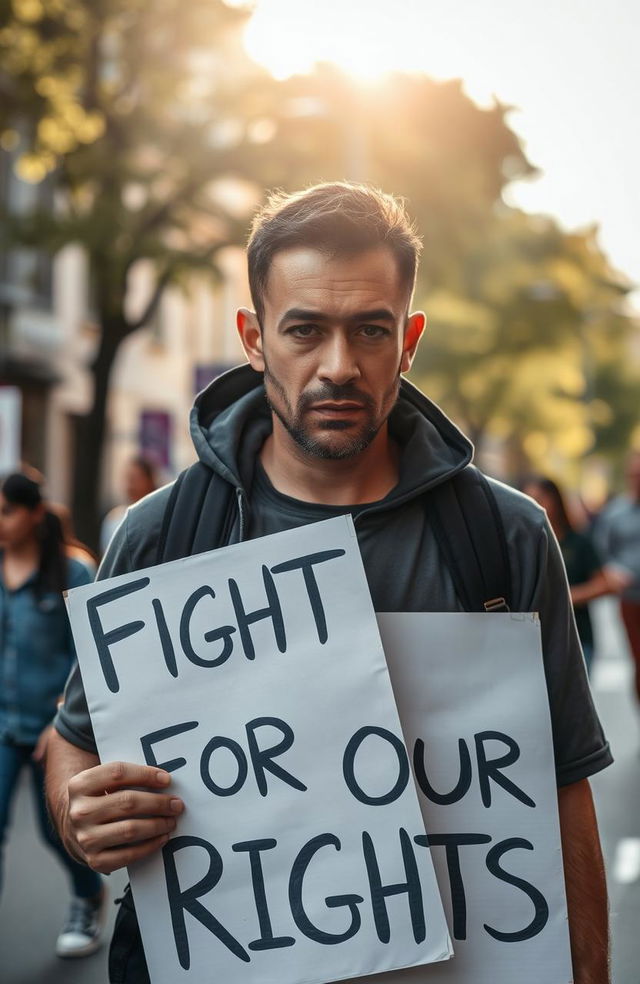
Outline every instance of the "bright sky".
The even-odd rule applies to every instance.
[[[475,0],[257,0],[254,16],[247,30],[247,46],[253,56],[280,77],[309,69],[316,60],[332,60],[359,76],[372,78],[389,69],[419,70],[438,78],[463,77],[469,95],[485,104],[495,92],[501,101],[517,107],[509,119],[523,141],[530,160],[545,173],[535,181],[514,186],[509,201],[529,210],[552,213],[569,229],[597,221],[601,229],[600,242],[614,264],[640,285],[640,125],[640,2],[631,0]],[[640,291],[634,296],[640,307]]]

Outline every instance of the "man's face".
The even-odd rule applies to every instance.
[[[264,371],[267,398],[275,416],[274,429],[280,425],[297,447],[310,456],[336,460],[354,457],[367,448],[384,426],[397,398],[401,371],[408,370],[425,320],[421,314],[407,320],[408,288],[401,281],[393,254],[382,247],[358,254],[332,258],[312,248],[294,248],[275,255],[270,271],[264,299],[265,310],[261,333],[242,323],[242,312],[238,322],[247,353],[254,368]]]

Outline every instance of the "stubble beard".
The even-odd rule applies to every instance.
[[[363,394],[351,385],[341,386],[328,383],[321,390],[302,394],[295,409],[290,403],[284,388],[278,379],[270,371],[265,361],[264,375],[266,399],[271,411],[275,414],[298,447],[308,456],[333,461],[346,460],[356,457],[369,447],[386,421],[397,399],[400,382],[400,374],[385,395],[384,403],[392,396],[388,413],[379,421],[375,420],[375,403],[367,394]],[[344,400],[355,399],[366,408],[368,418],[358,433],[336,445],[314,437],[304,423],[305,411],[309,405],[324,400]],[[345,431],[352,425],[346,420],[324,420],[319,427],[324,433]],[[269,385],[279,395],[286,412],[270,399],[268,389]]]

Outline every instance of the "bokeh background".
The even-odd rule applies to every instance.
[[[46,473],[53,498],[71,503],[79,536],[95,546],[101,515],[122,496],[123,465],[134,452],[153,457],[167,480],[193,458],[184,420],[195,391],[240,358],[232,314],[248,298],[242,252],[252,211],[271,187],[293,189],[324,179],[364,179],[405,198],[425,243],[416,304],[428,312],[430,331],[413,371],[414,379],[464,427],[477,446],[478,460],[492,474],[512,481],[531,468],[549,470],[595,510],[619,483],[624,449],[639,438],[640,345],[636,283],[640,273],[635,231],[640,223],[640,141],[636,124],[638,7],[624,0],[604,4],[573,0],[537,5],[517,0],[377,3],[258,0],[254,7],[207,0],[0,0],[0,206],[2,217],[0,276],[0,372],[4,457],[18,455]]]
[[[571,513],[582,526],[623,486],[624,457],[640,440],[640,254],[639,5],[633,0],[260,0],[252,4],[214,0],[0,0],[0,474],[25,461],[45,474],[50,498],[69,507],[79,537],[96,549],[103,516],[128,497],[126,471],[132,456],[143,455],[167,482],[194,459],[186,421],[194,395],[214,377],[242,359],[234,324],[235,308],[249,302],[243,250],[252,214],[271,188],[295,189],[322,180],[369,181],[405,199],[425,244],[414,306],[426,310],[429,326],[411,376],[470,435],[485,471],[512,484],[532,470],[553,475],[569,493]],[[630,662],[615,598],[594,604],[597,655],[591,684],[617,763],[593,780],[612,895],[613,984],[637,984],[640,905],[640,804],[638,714],[631,695]],[[52,953],[67,902],[64,874],[34,843],[33,819],[23,787],[16,807],[0,914],[0,978],[8,984],[97,984],[106,980],[106,953],[65,966]],[[125,878],[117,874],[109,882],[112,896],[120,894]]]

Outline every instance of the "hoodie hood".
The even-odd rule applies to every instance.
[[[263,376],[248,365],[243,365],[230,370],[216,379],[197,396],[190,417],[191,436],[199,459],[235,487],[237,493],[245,493],[251,486],[255,464],[261,447],[271,430],[271,414],[264,395]],[[395,506],[451,477],[472,461],[473,445],[442,411],[413,385],[403,378],[397,403],[389,418],[389,432],[402,448],[399,483],[383,502]]]

